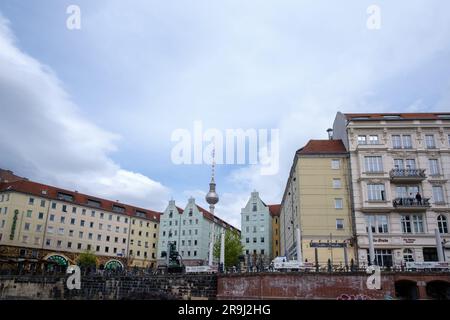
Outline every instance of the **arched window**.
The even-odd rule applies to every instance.
[[[448,233],[448,225],[446,216],[443,215],[439,215],[437,219],[439,232],[442,233]]]
[[[414,262],[414,258],[412,249],[404,249],[403,252],[403,258],[405,262]]]

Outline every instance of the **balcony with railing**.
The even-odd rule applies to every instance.
[[[392,169],[390,172],[390,178],[392,182],[396,182],[400,183],[407,182],[418,182],[422,181],[426,179],[425,169]]]
[[[407,198],[397,198],[393,200],[393,206],[396,211],[423,211],[431,207],[430,202],[429,203],[430,198],[423,198],[419,200],[415,198],[405,197]]]

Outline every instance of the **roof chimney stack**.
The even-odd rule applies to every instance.
[[[333,140],[333,129],[329,128],[327,130],[329,140]]]

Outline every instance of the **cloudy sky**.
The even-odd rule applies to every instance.
[[[194,121],[201,121],[205,129],[280,129],[280,171],[274,175],[262,175],[258,165],[217,165],[216,181],[220,199],[216,213],[236,226],[240,226],[240,208],[244,206],[252,190],[259,190],[265,203],[279,203],[295,151],[312,138],[326,138],[326,129],[331,126],[336,112],[429,111],[450,111],[450,2],[428,0],[388,1],[253,0],[190,1],[108,0],[1,0],[0,5],[0,166],[32,179],[157,210],[163,210],[171,197],[183,208],[189,196],[194,196],[199,204],[206,207],[204,196],[208,188],[210,168],[207,164],[177,165],[171,161],[171,152],[175,145],[170,136],[178,128],[193,132]],[[68,30],[66,8],[73,3],[81,8],[81,30]],[[374,4],[381,9],[381,29],[374,30],[367,27],[368,7]]]

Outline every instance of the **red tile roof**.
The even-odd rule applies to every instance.
[[[196,205],[198,209],[203,215],[205,218],[209,220],[214,222],[214,220],[218,221],[219,222],[226,227],[234,230],[240,232],[240,230],[234,227],[220,218],[214,215],[210,212],[203,208],[198,205]]]
[[[450,113],[446,112],[442,112],[440,113],[345,113],[344,116],[349,120],[365,120],[362,118],[369,118],[366,120],[423,120],[427,120],[450,119]],[[385,118],[385,116],[390,117],[399,116],[399,119],[391,118]],[[356,119],[361,118],[363,119]]]
[[[279,217],[280,216],[281,208],[281,204],[275,204],[271,205],[268,205],[269,210],[270,214],[272,217],[277,216]]]
[[[113,210],[113,205],[125,209],[124,214],[129,216],[140,217],[136,213],[137,211],[145,214],[145,218],[150,220],[159,222],[161,212],[144,209],[137,207],[120,203],[115,201],[108,200],[80,193],[62,189],[26,180],[12,182],[0,183],[0,191],[15,191],[27,194],[41,197],[53,200],[64,201],[71,203],[103,210],[116,213],[122,213]],[[73,197],[73,201],[60,199],[57,193],[62,193]],[[88,200],[99,201],[100,206],[98,207],[87,204]]]
[[[310,140],[305,146],[297,151],[297,154],[302,154],[300,155],[309,154],[343,154],[347,153],[344,145],[341,140]]]
[[[12,182],[24,180],[27,180],[27,178],[20,177],[16,175],[11,171],[9,170],[5,170],[0,168],[0,182]]]

